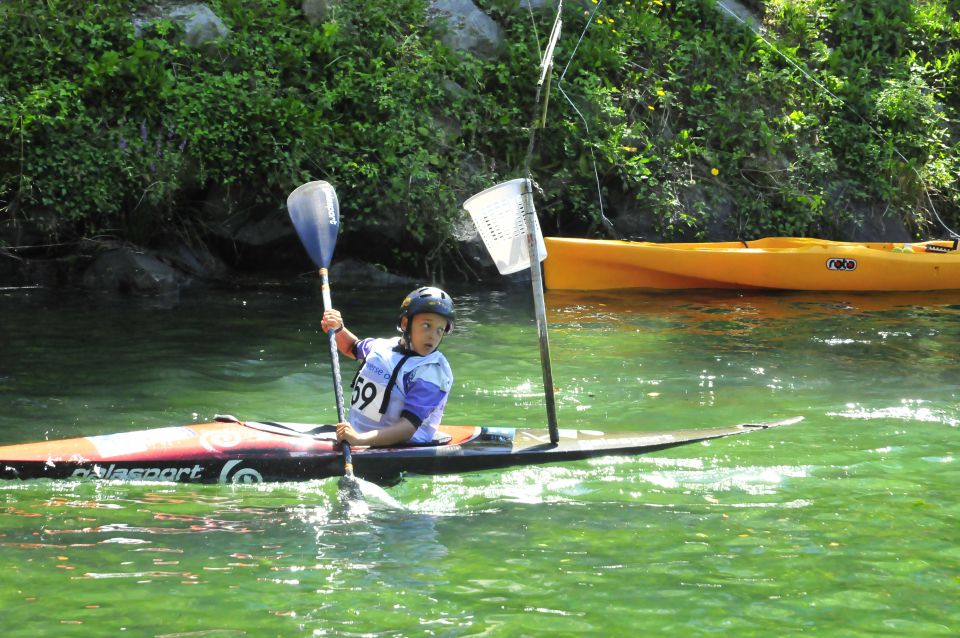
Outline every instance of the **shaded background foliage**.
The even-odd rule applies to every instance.
[[[477,2],[504,30],[505,40],[495,59],[482,60],[441,44],[443,24],[432,19],[424,0],[341,0],[324,22],[309,24],[298,1],[211,0],[208,4],[230,29],[229,36],[208,47],[186,47],[180,27],[165,19],[134,23],[130,3],[4,2],[0,6],[0,194],[5,252],[20,255],[71,249],[79,238],[111,236],[149,247],[182,240],[236,248],[239,229],[283,219],[285,195],[303,181],[325,179],[336,185],[345,215],[340,252],[434,278],[472,276],[458,252],[460,205],[469,195],[522,171],[539,56],[553,18],[550,11],[529,12],[513,0]],[[801,235],[854,239],[879,219],[915,236],[944,236],[933,210],[954,228],[960,220],[958,129],[959,3],[948,0],[861,2],[778,0],[749,2],[776,50],[709,0],[639,0],[565,4],[564,36],[557,50],[557,77],[564,69],[585,26],[590,26],[560,84],[583,118],[555,90],[532,164],[542,192],[539,208],[546,231],[585,236],[604,234],[600,204],[620,234],[655,239],[750,239],[766,235]]]

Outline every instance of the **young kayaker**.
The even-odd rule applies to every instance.
[[[402,336],[389,339],[369,338],[361,339],[345,328],[341,313],[333,308],[324,312],[321,324],[324,331],[335,330],[338,350],[348,357],[361,360],[362,364],[352,384],[348,422],[337,424],[337,438],[355,445],[384,446],[402,442],[425,443],[431,441],[439,425],[453,381],[452,371],[445,357],[438,349],[445,335],[453,330],[455,319],[454,305],[451,296],[436,287],[423,287],[410,292],[402,302],[397,327]]]

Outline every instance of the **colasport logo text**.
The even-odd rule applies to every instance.
[[[169,467],[165,468],[147,467],[118,467],[114,464],[105,467],[97,465],[91,468],[78,468],[72,473],[71,477],[123,480],[172,481],[187,481],[196,480],[202,477],[204,468],[200,465],[194,465],[190,467]]]

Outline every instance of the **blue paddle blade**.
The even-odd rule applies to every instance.
[[[321,268],[327,268],[332,260],[340,223],[339,206],[337,196],[333,187],[327,181],[313,181],[301,185],[290,194],[287,200],[287,207],[292,222],[304,247],[315,264]]]

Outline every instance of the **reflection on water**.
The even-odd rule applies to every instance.
[[[854,315],[881,312],[904,312],[912,315],[945,312],[960,313],[960,291],[950,291],[907,293],[841,293],[712,291],[695,290],[675,292],[600,291],[594,292],[548,291],[550,311],[561,317],[565,313],[582,313],[584,317],[641,313],[656,316],[688,315],[691,319],[710,320],[712,315],[728,315],[734,317],[755,317],[762,320],[779,319],[792,319],[830,315]]]

